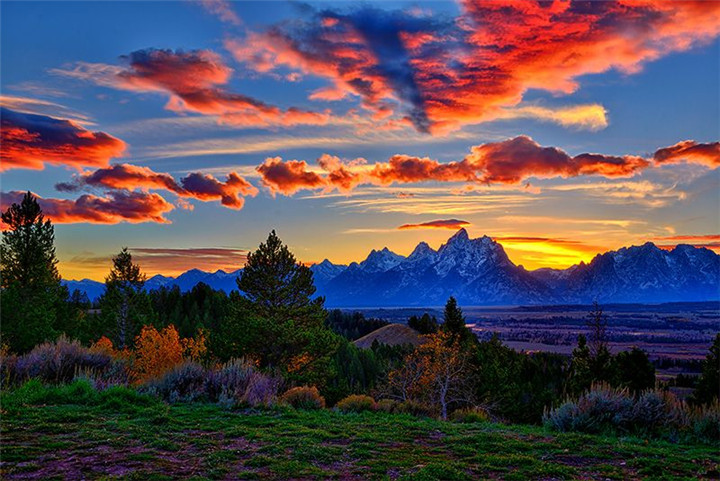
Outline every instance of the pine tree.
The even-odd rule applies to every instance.
[[[446,303],[444,311],[444,318],[443,331],[450,333],[461,342],[462,345],[470,341],[478,341],[471,330],[466,327],[466,320],[462,312],[461,308],[458,307],[456,299],[451,296]]]
[[[316,383],[328,376],[332,366],[332,356],[340,340],[325,324],[326,312],[323,307],[324,298],[312,298],[315,292],[312,274],[308,267],[298,262],[290,251],[272,230],[266,242],[261,244],[257,250],[249,255],[241,276],[237,282],[241,295],[235,298],[234,311],[223,324],[215,337],[223,357],[246,356],[254,358],[261,366],[279,369],[290,378],[308,383]]]
[[[709,405],[718,400],[720,393],[720,332],[715,337],[713,344],[710,348],[706,358],[703,362],[701,375],[699,379],[694,392],[690,399],[695,404],[705,404]]]
[[[66,288],[61,285],[54,245],[54,229],[50,221],[45,219],[35,196],[27,192],[20,204],[13,203],[1,217],[6,227],[2,234],[2,244],[0,250],[0,283],[2,290],[2,306],[0,324],[3,340],[14,351],[22,352],[30,349],[38,343],[54,338],[58,333],[57,328],[67,324],[71,311],[66,304],[68,293]]]
[[[112,258],[113,266],[105,281],[106,290],[100,300],[101,311],[106,325],[112,333],[118,347],[124,349],[129,341],[133,339],[141,327],[151,316],[152,307],[146,294],[143,290],[146,277],[141,271],[139,265],[133,263],[131,254],[125,246],[120,253]]]

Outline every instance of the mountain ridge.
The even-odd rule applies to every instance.
[[[404,307],[423,305],[441,305],[452,294],[464,305],[525,305],[603,302],[622,302],[639,303],[703,301],[720,299],[720,256],[709,249],[680,244],[671,250],[663,250],[650,242],[598,254],[588,263],[582,262],[564,269],[543,268],[529,271],[511,261],[500,243],[487,236],[471,239],[464,228],[459,230],[436,250],[421,241],[407,258],[385,247],[379,250],[373,249],[364,260],[347,265],[335,264],[326,259],[311,266],[319,295],[325,296],[327,305],[333,307]],[[155,274],[146,283],[146,289],[178,286],[183,292],[202,282],[226,292],[236,289],[235,280],[242,270],[208,272],[192,269],[174,278]],[[87,293],[92,300],[102,293],[103,283],[87,280],[65,282],[71,290],[77,288]]]

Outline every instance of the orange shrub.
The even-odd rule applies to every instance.
[[[133,377],[136,383],[141,383],[160,376],[182,362],[184,349],[175,326],[171,325],[159,331],[150,326],[144,326],[135,341],[135,358],[133,366]]]
[[[115,350],[113,344],[111,340],[105,336],[102,336],[101,338],[90,346],[90,351],[95,352],[107,354],[113,356],[115,355]]]
[[[183,357],[197,362],[201,360],[207,353],[205,329],[200,329],[195,338],[185,338],[180,341],[183,349]]]

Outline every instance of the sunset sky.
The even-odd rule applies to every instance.
[[[362,260],[371,249],[386,247],[405,256],[423,239],[435,248],[462,226],[473,236],[489,235],[502,243],[513,261],[528,268],[568,266],[607,250],[651,241],[663,247],[686,243],[720,249],[720,1],[518,1],[448,2],[230,2],[218,1],[152,2],[1,2],[2,210],[30,189],[55,225],[60,272],[66,278],[102,280],[110,268],[110,256],[128,245],[146,273],[175,275],[194,267],[208,270],[240,268],[246,250],[255,248],[273,228],[303,262]]]

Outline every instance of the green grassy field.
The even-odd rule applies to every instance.
[[[498,479],[718,479],[720,458],[717,447],[699,444],[672,444],[664,441],[551,433],[541,428],[484,423],[461,424],[380,413],[344,414],[331,411],[297,411],[281,408],[264,411],[225,410],[212,404],[167,405],[124,389],[100,395],[79,390],[61,395],[20,396],[3,394],[2,422],[2,479],[314,479]]]

